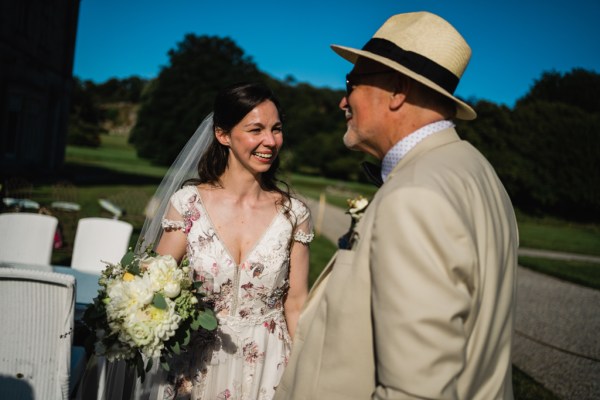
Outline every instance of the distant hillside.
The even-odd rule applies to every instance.
[[[129,137],[132,129],[135,125],[137,121],[138,113],[140,107],[140,103],[124,102],[113,102],[109,103],[99,104],[99,109],[102,110],[102,118],[100,122],[100,125],[108,134]]]

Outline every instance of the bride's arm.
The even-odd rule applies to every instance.
[[[308,243],[304,243],[294,240],[291,248],[290,261],[290,268],[289,279],[290,287],[284,303],[284,308],[287,325],[290,336],[293,338],[299,317],[308,294],[309,249]],[[310,232],[309,222],[305,220],[305,223],[301,224],[298,230],[304,232]]]
[[[174,207],[170,206],[164,220],[169,222],[169,226],[165,229],[159,242],[156,248],[156,253],[163,255],[171,255],[176,259],[179,264],[186,252],[187,237],[182,228],[183,224],[183,219]]]

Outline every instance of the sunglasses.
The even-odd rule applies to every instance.
[[[361,83],[357,80],[363,77],[372,76],[382,74],[395,73],[395,71],[379,71],[359,73],[352,72],[346,75],[346,98],[348,98],[354,89],[354,87]]]

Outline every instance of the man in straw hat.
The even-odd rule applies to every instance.
[[[514,213],[508,196],[492,167],[477,150],[458,136],[450,118],[473,119],[477,116],[471,107],[452,95],[470,59],[470,48],[460,34],[445,20],[426,11],[395,15],[388,19],[361,50],[334,45],[332,50],[355,65],[347,77],[347,93],[339,105],[346,113],[347,125],[344,141],[347,147],[365,152],[382,160],[381,177],[383,184],[358,222],[348,249],[337,252],[313,287],[297,328],[291,357],[276,394],[276,399],[310,400],[393,399],[512,399],[511,350],[513,330],[518,234]]]

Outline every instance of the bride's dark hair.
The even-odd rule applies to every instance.
[[[210,144],[198,163],[198,174],[199,178],[187,180],[183,185],[195,185],[206,183],[215,186],[221,186],[220,177],[226,170],[229,154],[229,148],[223,145],[216,139],[214,134],[217,127],[228,133],[252,110],[260,104],[266,101],[271,101],[275,106],[278,112],[280,120],[283,122],[284,117],[280,103],[271,90],[264,83],[255,82],[251,83],[238,83],[230,86],[220,91],[215,98],[213,110],[213,136]],[[281,160],[277,156],[268,170],[260,175],[260,185],[264,190],[279,193],[282,197],[280,203],[288,213],[290,201],[289,185],[275,177]],[[282,185],[286,190],[281,189],[278,184]]]

